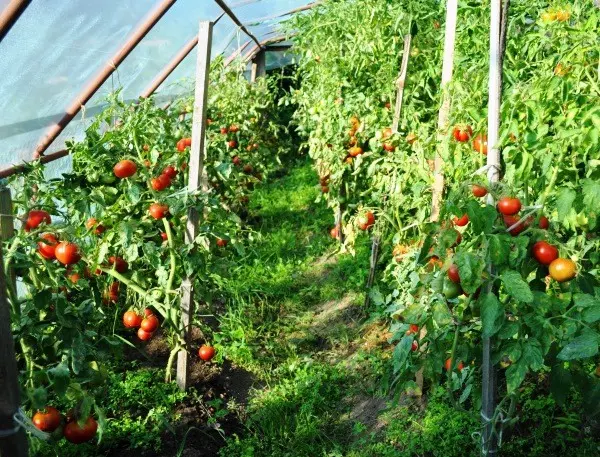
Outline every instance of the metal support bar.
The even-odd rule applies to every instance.
[[[41,157],[40,160],[41,163],[48,163],[66,156],[69,154],[68,150],[64,149]],[[24,165],[17,165],[4,169],[0,171],[0,178],[6,178],[20,172],[25,171],[27,164]]]
[[[12,0],[4,9],[0,14],[0,43],[24,11],[31,2],[31,0]]]
[[[211,52],[213,23],[206,21],[201,21],[199,27],[198,42],[199,42],[196,72],[195,96],[192,129],[192,142],[190,153],[188,184],[188,190],[191,194],[200,188],[206,191],[209,187],[204,169],[205,133]],[[178,353],[177,372],[177,384],[181,390],[186,390],[189,386],[189,344],[191,336],[194,308],[193,278],[188,277],[183,281],[182,286],[181,310],[182,314],[183,337],[186,342],[186,348]],[[195,209],[191,208],[188,213],[188,218],[185,239],[186,244],[193,244],[197,235],[200,216]]]
[[[156,6],[143,21],[114,56],[109,59],[95,76],[72,101],[66,109],[63,117],[49,129],[45,136],[41,139],[34,153],[34,159],[39,158],[47,149],[94,94],[153,27],[177,0],[160,0]]]
[[[249,25],[260,24],[267,21],[283,17],[311,9],[316,6],[320,5],[323,2],[318,1],[316,2],[310,3],[301,7],[295,8],[286,12],[272,15],[259,18],[249,22],[245,23],[245,25]]]
[[[223,0],[214,0],[221,8],[239,28],[259,46],[261,46],[260,43],[254,35],[250,33],[244,25],[235,15],[232,11],[226,4]]]

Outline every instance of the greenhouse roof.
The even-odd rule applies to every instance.
[[[185,78],[194,78],[195,53],[191,52],[197,41],[199,20],[215,21],[211,54],[213,58],[222,54],[228,62],[238,55],[249,61],[265,44],[283,40],[278,24],[291,14],[306,10],[316,3],[306,0],[128,0],[93,2],[82,0],[54,0],[50,2],[42,0],[0,0],[0,74],[4,75],[0,91],[0,168],[30,160],[51,126],[61,131],[48,148],[46,154],[62,149],[67,139],[80,137],[94,115],[103,109],[106,95],[121,87],[124,100],[134,100],[153,91],[152,83],[161,81],[160,75],[166,73],[165,67],[177,57],[186,56],[160,85],[159,99],[168,99],[191,89],[191,84],[177,84]],[[63,130],[61,124],[69,105],[79,107],[83,99],[85,106]],[[267,68],[285,65],[289,60],[274,52],[267,60]],[[128,44],[132,44],[123,61],[114,68],[114,61]],[[107,77],[97,90],[94,84],[104,69]],[[90,99],[81,98],[81,93],[90,88]]]

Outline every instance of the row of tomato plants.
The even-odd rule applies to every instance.
[[[175,356],[180,350],[194,351],[182,337],[181,288],[184,278],[190,278],[193,286],[192,299],[203,314],[211,313],[211,299],[217,294],[236,252],[242,252],[246,228],[243,221],[252,188],[280,166],[281,157],[287,152],[287,144],[275,113],[273,84],[264,77],[254,84],[248,83],[236,66],[225,68],[219,59],[211,67],[206,138],[207,143],[203,177],[208,189],[187,190],[187,181],[191,134],[193,97],[182,97],[163,110],[150,98],[129,106],[121,101],[118,92],[110,97],[108,108],[94,119],[81,141],[68,143],[72,167],[58,179],[46,179],[44,165],[34,162],[25,173],[12,179],[14,209],[17,220],[15,235],[3,243],[6,274],[18,277],[17,287],[9,280],[12,327],[15,339],[26,408],[32,410],[34,426],[58,440],[63,437],[76,445],[90,440],[103,429],[105,419],[96,395],[101,391],[113,359],[122,359],[124,348],[151,340],[159,331],[171,350],[164,377],[169,381]],[[192,324],[205,332],[206,343],[198,349],[198,358],[209,362],[216,354],[209,342],[210,332],[195,314]],[[188,214],[200,214],[196,238],[185,243]],[[70,407],[63,416],[56,407]]]
[[[600,389],[598,362],[600,307],[598,264],[600,260],[597,208],[600,201],[598,174],[600,119],[598,73],[597,27],[600,13],[590,2],[576,1],[569,4],[545,1],[511,2],[508,20],[499,145],[502,155],[500,184],[489,185],[481,172],[486,163],[489,3],[459,5],[453,79],[449,88],[451,127],[439,133],[436,120],[441,101],[440,79],[445,7],[437,1],[388,3],[382,0],[360,2],[327,2],[313,13],[292,20],[302,85],[290,98],[299,106],[295,119],[319,174],[322,193],[335,213],[342,209],[343,225],[332,228],[331,236],[345,235],[345,248],[350,250],[356,238],[363,230],[384,239],[388,248],[382,257],[387,266],[379,283],[370,293],[380,310],[390,317],[394,343],[392,384],[402,389],[415,389],[415,374],[421,370],[428,385],[444,380],[460,402],[479,404],[480,394],[473,384],[482,362],[482,337],[493,337],[493,363],[502,369],[500,408],[512,411],[525,375],[534,372],[549,374],[551,391],[561,403],[575,386],[583,393],[589,414],[597,414]],[[391,130],[402,38],[407,32],[413,35],[399,132]],[[430,222],[434,160],[437,153],[444,160],[445,190],[438,222]]]

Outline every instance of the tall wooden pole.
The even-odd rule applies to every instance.
[[[489,96],[488,107],[488,142],[489,148],[487,157],[488,179],[491,187],[500,180],[500,156],[498,145],[500,119],[503,53],[502,32],[502,0],[491,0],[490,40]],[[483,337],[482,382],[482,408],[481,412],[483,427],[481,446],[481,455],[487,457],[497,455],[497,438],[495,430],[495,425],[491,420],[495,413],[496,390],[496,372],[491,360],[492,344],[491,338]],[[488,192],[488,204],[494,204],[493,197]]]
[[[447,134],[451,101],[448,91],[448,85],[452,79],[456,29],[456,25],[458,5],[458,0],[447,0],[446,11],[445,35],[441,85],[443,95],[442,104],[439,111],[438,124],[438,150],[435,158],[434,169],[434,179],[432,201],[432,209],[430,217],[431,221],[438,221],[444,187],[444,179],[443,170],[444,162],[439,151],[448,146],[448,141]]]
[[[208,185],[204,171],[205,131],[207,112],[207,105],[213,23],[208,21],[202,21],[199,26],[194,109],[193,113],[192,142],[190,153],[188,188],[188,192],[195,192],[199,189],[208,190]],[[188,347],[179,352],[177,366],[177,383],[180,389],[185,390],[189,387],[189,345],[193,320],[194,308],[194,295],[193,278],[188,277],[183,282],[181,288],[182,292],[181,305],[183,333],[183,337]],[[200,214],[193,208],[189,210],[185,238],[186,244],[193,244],[198,232]]]

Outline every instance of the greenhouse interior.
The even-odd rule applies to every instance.
[[[594,0],[52,0],[0,0],[0,265],[0,457],[460,457],[471,456],[600,457],[600,1]]]

